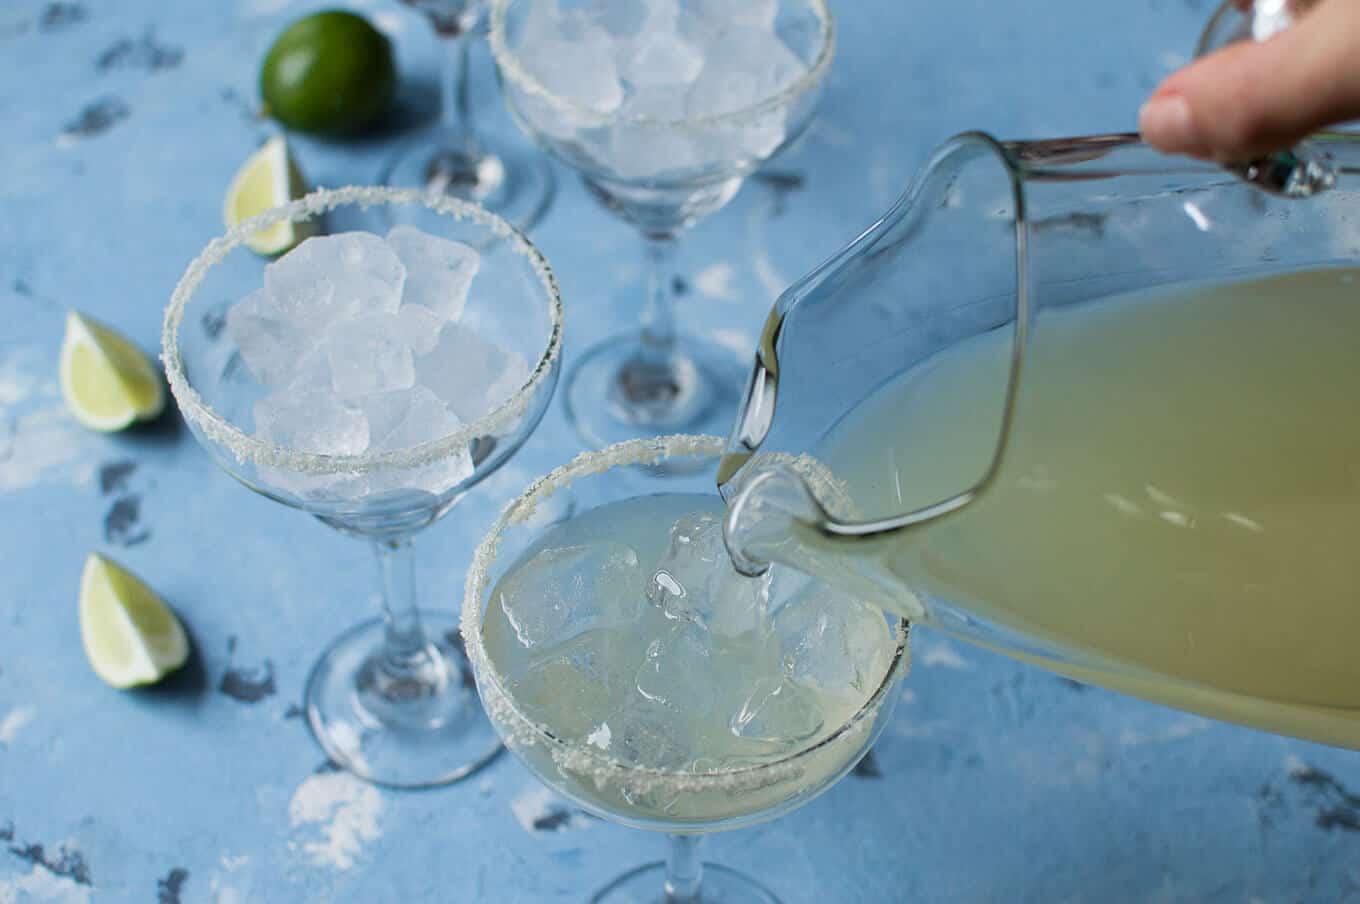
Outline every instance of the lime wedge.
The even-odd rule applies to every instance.
[[[274,207],[303,196],[306,192],[306,184],[300,170],[289,154],[284,137],[277,136],[270,139],[248,158],[233,178],[224,203],[224,219],[229,228]],[[315,231],[313,222],[296,223],[283,221],[246,237],[245,244],[256,253],[268,256],[283,254]]]
[[[92,668],[103,681],[117,688],[153,683],[185,663],[189,649],[185,632],[173,613],[155,593],[134,575],[99,554],[92,554],[87,558],[81,577],[79,615],[83,647]]]
[[[160,373],[140,350],[110,328],[73,311],[68,313],[59,366],[60,387],[67,405],[77,420],[89,428],[107,432],[121,429],[136,421],[154,418],[163,410],[165,399]]]

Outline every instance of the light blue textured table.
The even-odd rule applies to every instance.
[[[660,856],[660,840],[586,817],[553,798],[509,755],[462,784],[421,794],[380,791],[327,768],[296,710],[307,669],[330,637],[374,611],[368,551],[295,512],[252,495],[217,470],[178,422],[109,438],[84,432],[62,410],[55,375],[64,308],[77,307],[116,325],[149,351],[157,348],[162,308],[185,263],[220,229],[220,201],[233,171],[269,130],[250,116],[258,62],[275,33],[314,3],[0,0],[0,660],[0,901],[576,901],[625,868]],[[1357,755],[1203,720],[1072,683],[921,631],[903,702],[869,762],[814,803],[774,823],[713,838],[709,857],[755,873],[788,901],[1309,901],[1360,899],[1360,795]],[[684,319],[745,350],[776,293],[884,211],[938,140],[967,127],[1013,138],[1131,128],[1140,98],[1188,52],[1209,0],[1027,4],[977,0],[839,0],[840,50],[814,131],[683,244]],[[80,564],[91,550],[107,551],[143,575],[178,609],[198,650],[189,670],[162,689],[123,694],[103,686],[85,664],[78,637],[76,594]],[[559,272],[569,321],[567,358],[633,318],[642,270],[635,238],[561,170],[557,204],[532,235]],[[515,461],[421,539],[420,582],[428,605],[457,607],[469,552],[497,509],[531,478],[578,451],[556,407]],[[408,106],[432,93],[437,46],[420,18],[391,1],[361,5],[395,38]],[[347,143],[295,142],[312,184],[371,182],[400,132]],[[499,103],[485,52],[477,51],[473,92],[489,129],[515,134]]]

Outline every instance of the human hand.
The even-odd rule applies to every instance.
[[[1249,160],[1289,146],[1318,129],[1360,116],[1360,3],[1355,0],[1319,0],[1289,28],[1262,42],[1238,42],[1195,61],[1166,78],[1140,110],[1139,127],[1146,142],[1163,151],[1222,161]],[[1250,8],[1250,0],[1237,0],[1240,7]]]

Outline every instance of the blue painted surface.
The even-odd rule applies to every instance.
[[[104,438],[81,430],[60,409],[55,373],[63,309],[77,307],[114,324],[149,351],[157,346],[162,309],[184,265],[220,227],[220,200],[233,171],[270,128],[250,117],[257,63],[275,33],[313,2],[69,3],[5,0],[0,18],[0,516],[0,901],[576,901],[625,868],[660,856],[660,840],[569,813],[508,755],[463,784],[427,793],[387,793],[326,769],[296,710],[307,669],[328,639],[374,610],[368,552],[297,513],[252,495],[218,471],[181,426]],[[806,808],[772,824],[712,838],[709,857],[756,874],[788,901],[1310,901],[1360,898],[1360,798],[1360,763],[1353,754],[1222,725],[1070,683],[921,631],[904,700],[869,764]],[[1014,138],[1130,128],[1141,97],[1188,52],[1209,0],[1134,3],[844,0],[835,4],[842,42],[817,125],[801,145],[769,168],[786,177],[750,183],[731,205],[687,236],[679,260],[690,288],[681,316],[725,340],[748,348],[775,294],[884,211],[940,138],[978,126]],[[143,575],[174,605],[192,632],[198,656],[189,672],[160,689],[122,694],[99,683],[81,655],[75,606],[79,567],[88,551],[105,550]],[[558,271],[568,308],[569,356],[633,319],[642,275],[637,240],[559,170],[561,194],[534,237]],[[429,605],[457,606],[468,555],[499,506],[530,479],[577,451],[556,407],[517,459],[420,539],[420,584]],[[313,185],[367,182],[408,129],[346,144],[296,140],[296,151]],[[395,37],[408,108],[432,94],[437,44],[418,17],[391,1],[359,5]],[[512,135],[483,51],[476,54],[474,94],[488,129]]]

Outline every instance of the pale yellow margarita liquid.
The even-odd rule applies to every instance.
[[[995,485],[958,513],[900,534],[889,544],[866,544],[909,589],[945,600],[1076,656],[1078,667],[1030,657],[1078,677],[1166,703],[1291,734],[1360,748],[1360,314],[1360,270],[1324,270],[1178,292],[1142,293],[1040,314],[1032,337],[1010,449]],[[870,515],[894,514],[966,485],[995,432],[999,380],[1005,369],[1009,336],[994,335],[962,345],[884,387],[836,426],[818,451]]]

